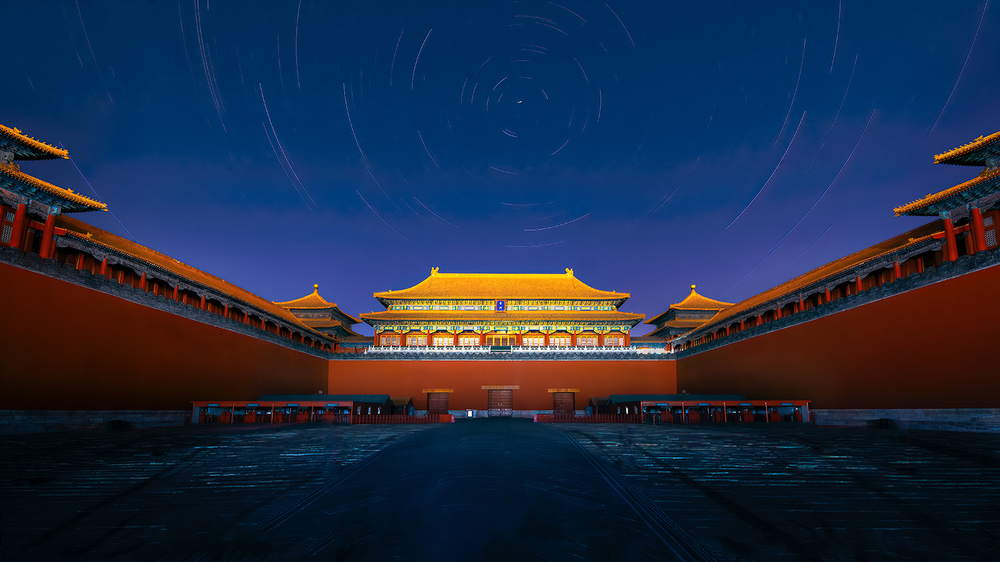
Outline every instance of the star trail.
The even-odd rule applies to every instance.
[[[653,316],[682,299],[693,282],[704,295],[736,302],[820,265],[923,224],[921,219],[892,217],[893,207],[966,180],[963,171],[933,166],[931,156],[1000,129],[997,62],[999,13],[988,1],[955,3],[908,2],[748,3],[549,2],[545,1],[332,3],[315,0],[234,3],[182,0],[175,4],[45,0],[5,6],[7,43],[18,47],[5,69],[0,122],[69,149],[74,163],[25,162],[27,173],[88,195],[95,188],[114,213],[78,217],[277,301],[302,297],[318,282],[322,295],[353,315],[376,307],[371,292],[416,284],[435,266],[446,272],[559,272],[568,267],[597,289],[621,288],[633,294],[625,309]]]

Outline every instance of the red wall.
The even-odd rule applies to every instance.
[[[996,407],[1000,401],[1000,366],[994,353],[1000,341],[1000,298],[995,294],[1000,286],[1000,266],[996,266],[802,324],[683,358],[678,361],[678,388],[693,393],[741,393],[749,398],[810,399],[814,408],[907,408]]]
[[[635,393],[676,393],[676,362],[667,360],[631,361],[530,361],[508,360],[486,361],[413,361],[339,360],[330,362],[329,393],[334,394],[389,394],[395,396],[410,396],[417,410],[426,408],[424,389],[454,388],[449,405],[451,409],[487,409],[487,391],[482,389],[482,385],[520,385],[519,389],[513,391],[513,409],[518,410],[552,410],[553,404],[548,388],[577,388],[576,407],[583,410],[591,397]]]
[[[0,263],[0,409],[189,409],[191,399],[253,399],[268,393],[314,393],[327,387],[328,360],[151,308],[141,306],[110,295]]]

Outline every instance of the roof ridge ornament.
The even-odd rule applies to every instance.
[[[439,273],[439,267],[432,267],[431,271],[431,275],[435,275]]]
[[[565,269],[567,276],[572,277],[574,276],[574,272],[572,268],[565,268]]]

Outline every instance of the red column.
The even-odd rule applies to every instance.
[[[577,344],[577,335],[571,333],[570,336],[570,346],[574,348]]]
[[[175,285],[173,289],[173,292],[172,299],[176,301],[178,298],[179,289],[179,285]]]
[[[604,346],[604,334],[597,334],[597,344],[600,348]]]
[[[27,205],[21,202],[17,207],[12,227],[13,228],[10,244],[11,247],[15,247],[21,250],[24,241],[27,213]]]
[[[776,309],[775,319],[779,319],[782,317],[782,313],[781,308],[779,305]]]
[[[626,332],[625,335],[624,344],[626,347],[630,346],[630,332]]]
[[[147,277],[146,272],[143,272],[140,279],[139,284],[139,289],[145,291],[146,291],[147,279]]]
[[[828,304],[831,300],[831,296],[830,289],[826,287],[824,295],[824,304]]]
[[[485,333],[481,333],[480,335],[479,333],[479,346],[481,347],[485,346]]]
[[[224,307],[223,316],[223,317],[228,318],[229,306],[229,305],[227,302]]]
[[[958,256],[957,247],[953,223],[950,218],[944,218],[945,236],[945,248],[944,257],[945,261],[956,261]]]
[[[206,299],[205,295],[202,295],[200,301],[199,308],[202,310],[206,309],[205,308]]]
[[[106,277],[108,265],[108,259],[106,256],[102,261],[100,270],[100,274],[102,277]]]
[[[245,324],[247,324],[249,320],[249,316],[247,311],[245,311],[242,323]]]
[[[856,279],[856,294],[860,294],[861,293],[863,289],[862,280],[860,276],[859,275]]]
[[[549,335],[548,333],[544,333],[543,336],[543,345],[546,347],[550,346],[549,345]]]
[[[40,256],[44,259],[51,258],[51,246],[53,238],[55,218],[55,215],[49,214],[46,219],[43,232],[43,236],[40,248]]]
[[[77,258],[75,267],[78,270],[82,269],[83,267],[84,262],[85,258],[85,254],[81,253],[80,253]]]
[[[924,265],[923,258],[921,257],[917,257],[916,260],[917,264],[917,268],[918,274],[922,274],[924,271]]]
[[[902,278],[901,268],[899,262],[895,260],[894,264],[893,275],[893,282],[894,282],[899,279]]]
[[[986,250],[985,230],[982,215],[980,209],[977,207],[972,209],[972,228],[975,245],[975,248],[977,252]]]
[[[458,347],[459,343],[459,336],[457,332],[453,335],[453,342],[452,346],[454,347]]]

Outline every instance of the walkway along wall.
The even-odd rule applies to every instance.
[[[739,393],[751,398],[802,398],[812,400],[812,408],[994,408],[1000,395],[1000,366],[994,352],[1000,335],[1000,300],[994,295],[1000,284],[1000,266],[992,266],[782,329],[730,343],[682,352],[677,363],[678,389],[692,393]]]
[[[356,394],[387,393],[398,396],[410,396],[418,409],[427,408],[425,389],[452,389],[449,399],[449,409],[487,409],[487,391],[482,386],[518,386],[513,391],[513,410],[553,410],[553,399],[549,389],[576,389],[576,409],[584,409],[590,397],[614,394],[671,394],[676,392],[676,362],[672,360],[623,361],[605,360],[412,360],[408,361],[343,359],[329,361],[329,394]]]
[[[287,347],[162,310],[148,307],[102,292],[5,264],[0,262],[0,294],[4,295],[0,331],[0,409],[83,410],[188,410],[192,399],[254,399],[263,394],[310,394],[326,390],[329,353],[294,350],[292,341]],[[209,314],[192,310],[189,314]]]

